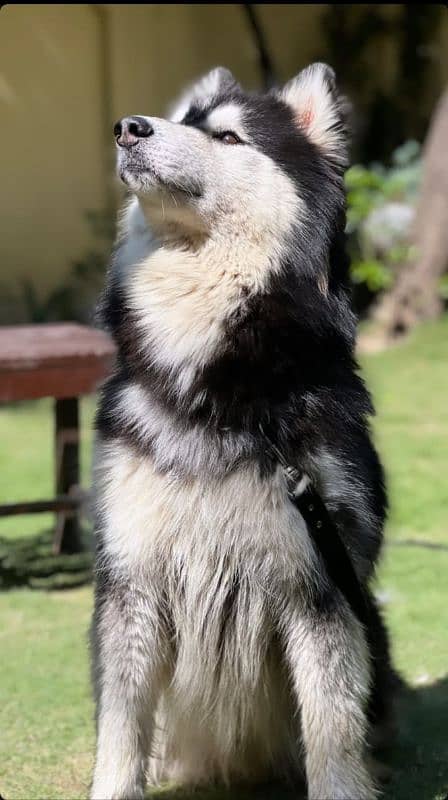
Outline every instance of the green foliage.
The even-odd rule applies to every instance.
[[[374,212],[380,209],[386,209],[388,204],[399,203],[411,207],[415,205],[421,174],[421,160],[419,143],[410,140],[393,152],[390,167],[375,162],[368,167],[361,165],[355,165],[348,170],[346,176],[347,202],[347,229],[352,264],[351,269],[352,280],[356,283],[364,283],[373,294],[388,288],[393,282],[394,268],[406,262],[410,255],[409,246],[400,240],[398,235],[388,237],[392,240],[387,248],[379,253],[369,232],[367,225]]]
[[[349,232],[356,229],[357,225],[368,216],[373,209],[389,201],[415,202],[420,180],[421,166],[420,145],[414,141],[408,141],[394,151],[391,158],[391,166],[387,167],[381,163],[375,162],[368,167],[359,164],[351,167],[346,174],[346,183],[348,207],[347,219]]]
[[[383,289],[387,289],[391,286],[393,281],[391,272],[383,263],[376,259],[367,259],[357,261],[352,264],[351,271],[352,280],[356,283],[365,283],[370,292],[376,293]]]

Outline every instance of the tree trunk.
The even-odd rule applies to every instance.
[[[446,89],[435,110],[424,147],[422,181],[411,238],[411,260],[401,268],[394,286],[380,301],[373,313],[373,319],[378,321],[386,336],[390,339],[407,332],[420,322],[437,317],[443,309],[439,289],[439,282],[448,265],[448,89]]]

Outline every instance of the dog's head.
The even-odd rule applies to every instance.
[[[343,108],[336,90],[333,70],[323,64],[313,64],[280,89],[264,94],[247,94],[226,68],[216,68],[188,90],[174,108],[169,119],[137,115],[122,119],[115,127],[119,175],[131,191],[137,196],[147,218],[156,226],[168,225],[197,231],[220,230],[225,234],[231,229],[252,238],[276,235],[280,239],[298,220],[311,231],[313,225],[334,224],[329,218],[328,192],[342,187],[342,174],[348,157]]]

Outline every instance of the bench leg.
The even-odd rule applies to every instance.
[[[75,494],[79,487],[79,403],[77,397],[60,399],[55,400],[55,468],[56,496]],[[69,553],[78,552],[82,549],[80,535],[78,510],[58,512],[53,548],[55,553]]]

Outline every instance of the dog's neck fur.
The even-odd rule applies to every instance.
[[[300,320],[300,304],[305,303],[304,313],[308,314],[310,301],[320,307],[325,299],[325,307],[319,310],[331,319],[330,303],[338,303],[337,299],[330,300],[327,295],[326,264],[322,265],[322,282],[315,277],[305,284],[306,275],[301,277],[299,269],[289,264],[287,249],[297,215],[276,222],[276,230],[263,231],[262,226],[235,226],[231,218],[214,227],[206,234],[197,230],[194,236],[182,224],[169,222],[163,225],[157,216],[151,228],[140,204],[134,198],[121,219],[119,241],[111,269],[109,284],[118,288],[127,310],[131,312],[140,340],[139,347],[148,347],[153,361],[173,374],[181,368],[185,372],[203,368],[216,353],[225,332],[226,321],[243,312],[249,302],[256,297],[267,297],[272,289],[272,281],[279,277],[290,312]],[[303,231],[307,218],[300,220]],[[296,304],[289,302],[293,292]]]
[[[149,338],[157,360],[161,359],[166,367],[179,367],[183,364],[199,368],[211,357],[218,344],[225,318],[234,312],[250,293],[263,291],[270,276],[281,268],[275,241],[268,249],[268,236],[263,236],[260,232],[235,230],[231,222],[225,228],[218,226],[208,233],[173,222],[163,223],[159,216],[149,227],[142,207],[134,202],[128,209],[122,228],[126,229],[126,239],[118,255],[116,268],[130,307],[135,313],[141,333]]]
[[[259,273],[269,267],[275,270],[297,217],[304,215],[298,197],[290,198],[291,209],[284,219],[277,219],[275,231],[262,225],[254,225],[249,215],[245,220],[240,208],[235,210],[229,207],[224,215],[218,215],[205,224],[199,215],[184,207],[180,208],[172,194],[168,193],[165,199],[158,197],[156,201],[140,201],[135,198],[125,207],[119,226],[119,238],[129,243],[129,252],[125,248],[119,266],[131,267],[146,256],[153,256],[157,250],[193,254],[197,261],[220,263],[222,271],[234,270],[250,279],[252,272]]]

